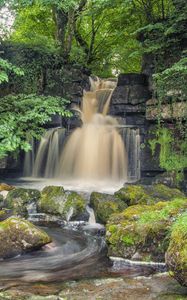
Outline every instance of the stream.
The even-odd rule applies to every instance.
[[[87,225],[82,228],[62,228],[58,227],[46,228],[42,227],[53,239],[52,243],[45,246],[40,250],[0,262],[0,300],[96,300],[100,299],[107,300],[133,300],[137,299],[146,300],[185,300],[187,289],[182,287],[166,273],[164,264],[145,263],[128,261],[120,258],[106,258],[107,251],[104,238],[97,233],[97,227]]]
[[[0,261],[0,283],[15,280],[26,282],[35,282],[39,281],[48,282],[52,282],[62,280],[76,280],[82,278],[91,278],[95,277],[123,275],[130,276],[149,275],[161,271],[165,271],[165,264],[150,263],[148,264],[141,263],[137,264],[126,260],[114,258],[107,258],[107,250],[104,238],[99,236],[96,232],[97,227],[91,226],[85,226],[86,230],[82,229],[57,228],[43,228],[52,238],[52,243],[45,245],[42,249],[13,258]]]
[[[85,222],[68,222],[64,224],[47,227],[42,227],[52,238],[52,243],[46,245],[39,250],[9,259],[0,261],[0,300],[99,300],[97,299],[110,300],[182,300],[187,299],[187,289],[181,286],[166,273],[165,264],[148,262],[136,262],[114,257],[107,257],[107,249],[100,224],[94,224],[92,215],[92,224],[85,224]],[[17,182],[17,186],[25,186],[25,182]],[[35,187],[32,182],[30,187]]]

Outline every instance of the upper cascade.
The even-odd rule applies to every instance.
[[[117,128],[118,124],[117,120],[107,114],[109,110],[110,103],[113,91],[116,86],[116,82],[113,80],[102,80],[97,77],[94,79],[90,77],[90,91],[84,93],[81,108],[79,109],[82,121],[82,127],[75,129],[68,139],[61,156],[59,167],[55,176],[67,179],[102,180],[111,180],[118,181],[127,179],[127,157],[123,140]]]

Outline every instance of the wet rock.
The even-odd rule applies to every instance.
[[[5,201],[5,207],[6,207],[13,210],[14,213],[25,217],[28,215],[28,211],[27,207],[32,203],[37,203],[40,197],[40,193],[38,190],[34,189],[28,189],[20,188],[16,188],[8,193],[8,194]]]
[[[67,281],[62,283],[30,284],[31,285],[21,283],[20,286],[14,284],[14,286],[4,292],[0,292],[0,299],[3,300],[65,300],[94,300],[98,299],[107,300],[136,300],[134,299],[143,300],[186,300],[186,288],[182,287],[173,279],[166,274],[156,275],[149,277],[142,276],[140,277],[129,277],[127,276],[112,278],[87,279],[74,281]],[[49,299],[50,296],[55,298]]]
[[[130,206],[121,213],[115,214],[111,216],[106,226],[107,230],[106,237],[109,247],[109,255],[122,257],[130,259],[138,252],[141,256],[143,260],[151,261],[164,261],[164,256],[169,244],[169,235],[171,226],[179,214],[187,209],[187,199],[182,198],[167,202],[159,202],[153,205],[138,205]]]
[[[49,227],[56,226],[60,226],[64,225],[64,223],[60,217],[58,216],[53,215],[49,214],[41,213],[32,213],[34,214],[29,214],[29,216],[27,220],[38,226],[45,226]]]
[[[7,258],[15,256],[32,250],[37,249],[46,244],[51,242],[51,238],[42,230],[38,228],[31,223],[25,220],[15,217],[10,217],[4,221],[0,222],[0,258]]]
[[[92,192],[91,196],[90,197],[90,204],[91,206],[94,210],[96,218],[97,221],[102,223],[105,224],[111,215],[111,214],[116,213],[118,213],[124,210],[127,206],[124,202],[112,195],[108,194],[100,193],[96,192]]]
[[[72,219],[72,217],[75,221],[78,216],[83,214],[86,210],[86,202],[84,198],[76,192],[72,191],[64,191],[63,187],[57,186],[48,186],[43,189],[41,193],[41,197],[39,203],[39,211],[45,213],[60,216],[64,219],[68,221]]]
[[[5,183],[0,183],[0,191],[9,191],[14,189],[14,187]]]
[[[171,236],[169,247],[166,253],[166,263],[169,269],[172,273],[175,279],[182,285],[187,286],[187,213],[185,213],[179,217],[172,227],[172,231]]]
[[[152,205],[160,201],[169,201],[177,197],[184,198],[185,196],[181,191],[175,188],[169,188],[168,186],[161,184],[154,184],[150,186],[136,185],[129,185],[122,188],[118,191],[115,194],[116,197],[125,202],[128,206],[137,204],[142,205],[146,204],[147,205]]]

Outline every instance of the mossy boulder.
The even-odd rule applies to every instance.
[[[90,198],[90,205],[94,210],[97,222],[102,222],[100,223],[106,224],[106,223],[110,216],[114,213],[118,213],[124,210],[127,206],[124,202],[117,198],[113,195],[96,192],[92,192]]]
[[[171,188],[165,185],[161,184],[155,184],[151,186],[135,185],[129,185],[120,189],[120,190],[115,193],[115,196],[126,203],[128,206],[132,205],[141,204],[152,205],[158,202],[163,201],[169,201],[175,198],[184,198],[185,196],[181,191],[175,188]]]
[[[3,191],[9,191],[14,189],[14,187],[5,183],[0,183],[0,192]]]
[[[187,214],[185,211],[185,213],[181,215],[173,225],[172,228],[171,237],[168,250],[167,249],[166,256],[166,264],[176,280],[182,285],[187,286]]]
[[[164,261],[164,256],[169,244],[170,228],[173,223],[179,214],[187,209],[187,199],[183,198],[181,199],[176,199],[169,202],[159,202],[151,206],[147,205],[138,205],[130,206],[121,213],[117,214],[111,216],[107,224],[107,230],[106,237],[109,247],[109,255],[119,256],[130,259],[138,252],[144,260]]]
[[[51,242],[51,238],[42,230],[38,228],[31,223],[25,220],[15,217],[11,217],[1,222],[0,223],[0,258],[7,258],[30,251],[37,249],[46,244]]]
[[[69,219],[68,215],[70,214],[72,218],[76,219],[75,218],[84,213],[86,209],[86,202],[84,198],[76,192],[72,191],[64,191],[63,187],[59,186],[48,186],[43,189],[41,193],[41,197],[39,203],[39,211],[42,212],[50,214],[59,216],[66,220]]]
[[[10,191],[7,196],[4,202],[5,203],[5,207],[13,210],[14,213],[25,217],[28,215],[27,207],[32,203],[37,203],[40,197],[40,191],[33,189],[17,188],[15,189]]]

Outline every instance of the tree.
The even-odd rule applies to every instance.
[[[52,115],[57,114],[68,117],[72,114],[66,109],[66,105],[70,102],[60,97],[44,96],[30,95],[9,95],[0,99],[0,158],[4,157],[12,152],[16,153],[20,150],[28,151],[30,148],[29,140],[33,137],[38,139],[44,131],[44,124],[51,120]]]

